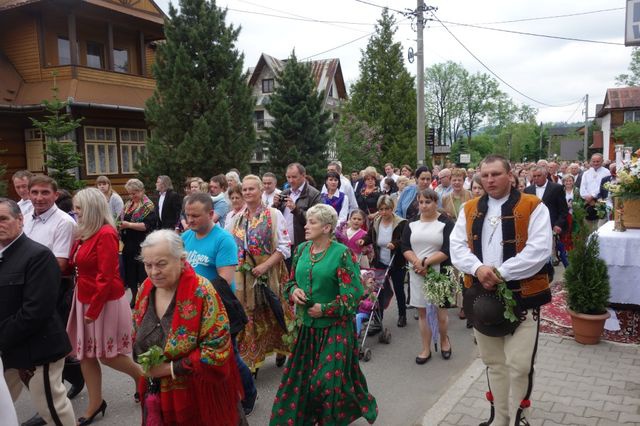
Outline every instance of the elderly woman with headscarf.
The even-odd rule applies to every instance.
[[[141,258],[148,276],[140,288],[133,317],[135,335],[133,348],[136,359],[155,346],[160,347],[165,357],[164,361],[150,368],[139,384],[143,410],[143,425],[150,424],[201,426],[207,425],[236,426],[240,420],[239,404],[242,394],[242,386],[233,354],[227,314],[220,298],[210,282],[197,274],[187,262],[182,240],[176,233],[169,230],[159,230],[149,234],[142,244]],[[162,423],[151,423],[159,418]]]
[[[125,185],[126,190],[130,197],[120,214],[117,221],[117,225],[123,245],[122,252],[125,286],[129,288],[132,294],[131,307],[133,307],[139,286],[146,277],[145,271],[141,263],[137,258],[140,253],[140,245],[148,233],[154,230],[157,220],[154,203],[145,195],[145,189],[143,183],[137,179],[129,179]]]
[[[376,399],[368,392],[366,380],[358,365],[358,344],[356,335],[355,316],[358,303],[364,292],[360,279],[360,272],[354,256],[347,247],[331,238],[338,220],[334,209],[324,204],[317,204],[309,209],[306,214],[305,237],[308,241],[299,245],[293,260],[290,279],[285,288],[285,293],[296,306],[296,312],[301,324],[295,339],[292,355],[287,363],[272,409],[271,426],[288,425],[347,425],[362,417],[370,423],[375,422],[377,415]]]

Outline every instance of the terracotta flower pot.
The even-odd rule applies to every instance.
[[[598,344],[604,328],[605,321],[610,317],[610,313],[608,312],[598,315],[594,315],[577,313],[568,308],[567,311],[571,317],[572,323],[572,327],[574,331],[575,340],[579,343],[587,345]]]

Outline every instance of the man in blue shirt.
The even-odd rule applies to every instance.
[[[189,228],[182,236],[187,254],[187,260],[198,274],[213,282],[218,276],[223,278],[233,287],[235,270],[238,263],[236,243],[232,235],[220,227],[215,225],[213,220],[214,212],[211,197],[205,193],[197,193],[189,196],[186,202],[185,209],[186,220]]]
[[[230,284],[233,291],[235,291],[234,279],[235,271],[238,262],[237,253],[238,249],[234,239],[230,233],[214,223],[214,214],[213,203],[210,195],[205,193],[196,193],[189,196],[185,203],[185,215],[189,229],[182,236],[187,254],[187,260],[197,273],[212,281],[220,277]],[[245,415],[251,414],[258,394],[250,371],[238,354],[235,335],[232,335],[234,351],[244,388],[245,398],[242,402]]]

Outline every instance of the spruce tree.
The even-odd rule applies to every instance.
[[[215,0],[180,0],[180,12],[170,5],[169,18],[165,24],[165,42],[159,43],[153,73],[157,83],[155,92],[146,105],[146,116],[151,128],[151,135],[147,143],[147,151],[138,166],[140,177],[147,183],[153,183],[158,175],[168,175],[177,183],[190,176],[199,176],[205,179],[234,167],[243,172],[247,172],[255,144],[255,131],[253,125],[253,111],[255,104],[243,70],[243,55],[237,50],[236,43],[240,29],[226,23],[226,11],[217,7]]]
[[[351,89],[351,112],[371,126],[378,129],[383,138],[381,162],[378,166],[390,161],[396,164],[416,164],[416,94],[413,77],[409,74],[404,65],[402,46],[393,40],[397,27],[394,17],[385,8],[375,28],[375,34],[371,37],[359,63],[360,77]]]
[[[299,63],[293,51],[280,74],[276,78],[276,87],[266,108],[269,113],[274,119],[272,127],[268,128],[268,133],[265,143],[269,151],[269,166],[274,173],[284,174],[287,165],[293,162],[300,162],[307,170],[307,174],[311,175],[317,181],[324,176],[327,160],[326,155],[330,124],[329,120],[330,112],[323,111],[324,91],[318,94],[309,63]]]
[[[67,111],[68,101],[62,101],[58,96],[59,90],[55,85],[55,73],[54,75],[53,97],[51,101],[44,99],[43,103],[47,113],[43,122],[30,117],[31,122],[36,128],[40,129],[45,136],[46,146],[46,160],[47,174],[56,180],[59,188],[71,191],[84,187],[84,182],[76,179],[76,172],[82,161],[82,157],[78,152],[75,144],[59,141],[80,126],[81,119],[74,119]]]

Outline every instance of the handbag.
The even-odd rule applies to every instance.
[[[230,328],[230,334],[235,335],[244,329],[244,327],[248,322],[248,318],[242,305],[233,292],[230,286],[224,278],[219,277],[212,281],[212,284],[214,288],[219,295],[223,303],[228,316]]]

